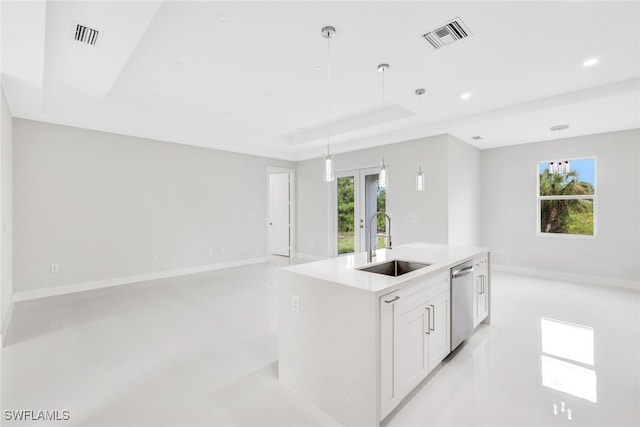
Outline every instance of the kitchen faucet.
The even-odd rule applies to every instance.
[[[388,222],[386,244],[386,249],[392,249],[391,234],[391,217],[384,212],[376,212],[370,219],[369,223],[368,238],[369,249],[367,252],[367,262],[372,262],[373,257],[376,257],[377,237],[375,243],[372,243],[372,235],[373,221],[376,220],[379,215],[383,215],[387,218]]]

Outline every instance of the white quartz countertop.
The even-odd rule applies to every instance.
[[[387,291],[415,278],[428,275],[439,270],[448,269],[474,257],[488,252],[488,248],[462,246],[428,243],[412,243],[395,247],[391,250],[381,249],[377,250],[377,256],[368,264],[366,252],[322,260],[283,268],[283,270],[367,291],[383,294]],[[432,264],[430,266],[413,271],[397,277],[357,270],[368,265],[378,264],[390,260],[413,261]]]

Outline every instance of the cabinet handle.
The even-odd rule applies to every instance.
[[[400,296],[397,296],[391,300],[385,300],[386,303],[392,303],[400,299]]]
[[[434,305],[430,305],[432,309],[431,312],[432,317],[433,315],[433,322],[430,321],[431,331],[434,331],[435,329],[435,307]]]
[[[426,334],[429,335],[430,335],[431,325],[431,311],[429,307],[426,307],[427,312],[428,310],[427,316],[428,322]]]

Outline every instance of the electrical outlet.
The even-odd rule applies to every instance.
[[[208,249],[209,255],[213,255],[213,248],[210,248]]]
[[[255,214],[249,214],[248,218],[250,222],[251,221],[255,221],[256,219],[256,218]]]
[[[59,271],[59,265],[57,264],[51,264],[50,267],[50,272],[53,273],[58,273]]]
[[[242,253],[245,249],[245,246],[246,245],[242,244],[240,246],[240,250]]]
[[[224,246],[221,247],[221,252],[224,253],[226,252],[226,247]]]
[[[417,216],[415,215],[408,215],[407,218],[407,222],[410,223],[416,224],[417,222]]]
[[[291,301],[292,307],[292,311],[298,313],[299,313],[300,305],[300,301],[299,296],[295,295],[292,295],[292,299]]]
[[[504,255],[505,253],[505,252],[504,248],[500,248],[502,249],[499,249],[499,253],[500,255]]]
[[[157,257],[155,253],[152,253],[150,257],[150,261],[155,262],[157,259]]]

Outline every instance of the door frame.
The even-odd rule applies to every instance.
[[[296,204],[295,169],[278,167],[267,166],[265,178],[266,197],[265,210],[265,224],[264,222],[266,237],[265,241],[266,243],[265,251],[267,256],[271,256],[271,240],[269,224],[270,202],[270,175],[286,173],[289,175],[289,257],[293,257],[296,252],[295,242],[296,240]]]

